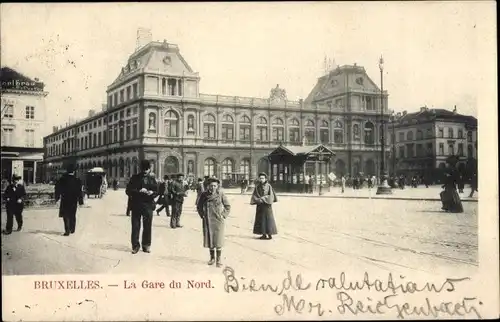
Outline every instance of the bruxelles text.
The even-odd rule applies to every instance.
[[[426,282],[421,284],[412,281],[401,275],[396,280],[390,272],[387,279],[371,279],[368,273],[364,273],[363,279],[352,281],[347,278],[347,274],[343,271],[338,277],[322,278],[312,283],[305,281],[301,274],[292,274],[289,270],[285,278],[276,284],[259,283],[255,280],[237,276],[233,268],[227,266],[223,271],[225,279],[224,289],[226,293],[247,292],[269,292],[280,296],[280,303],[274,306],[274,312],[278,315],[282,315],[288,312],[301,314],[306,313],[322,316],[330,314],[349,314],[353,315],[364,314],[393,314],[400,319],[413,316],[435,317],[444,316],[464,316],[472,314],[479,318],[481,317],[475,304],[482,305],[480,301],[473,297],[464,297],[458,302],[452,302],[440,301],[436,304],[424,294],[454,292],[458,283],[468,280],[470,278],[462,278],[456,279],[448,278],[439,283]],[[296,295],[290,295],[291,292],[302,292],[309,290],[316,291],[335,290],[335,303],[323,303],[311,301]],[[384,296],[378,300],[367,297],[354,299],[355,291],[376,291]],[[405,301],[405,294],[415,294],[422,293],[422,303],[409,303]],[[300,294],[305,296],[305,292]]]

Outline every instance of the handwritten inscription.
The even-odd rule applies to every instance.
[[[323,316],[327,314],[356,315],[362,314],[379,315],[393,315],[400,319],[409,318],[417,316],[430,317],[459,317],[473,314],[476,318],[481,318],[478,308],[483,303],[474,297],[465,297],[457,302],[446,301],[440,296],[440,301],[433,301],[430,296],[424,294],[431,294],[450,293],[455,291],[459,283],[470,279],[466,278],[448,278],[438,283],[427,282],[419,283],[412,281],[401,275],[397,279],[390,273],[386,279],[371,279],[368,273],[365,273],[362,279],[354,280],[349,280],[346,273],[342,272],[338,277],[320,278],[314,283],[308,282],[299,274],[293,274],[288,270],[284,279],[276,283],[261,283],[253,279],[248,279],[242,276],[237,276],[233,268],[227,267],[222,271],[225,278],[224,291],[228,293],[249,292],[270,292],[280,297],[279,303],[274,305],[274,312],[280,316],[287,313],[300,314],[310,314],[318,316]],[[324,303],[308,300],[304,291],[308,290],[316,292],[334,291],[331,303]],[[410,303],[405,300],[405,295],[421,293],[423,301]],[[378,297],[383,296],[382,298],[365,297],[356,299],[352,297],[359,291],[371,292]],[[290,294],[294,292],[300,292],[297,294]]]

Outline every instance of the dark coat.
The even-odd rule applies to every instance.
[[[276,195],[271,185],[267,182],[264,184],[258,184],[255,188],[251,198],[250,205],[257,205],[256,209],[256,213],[254,226],[253,231],[254,234],[268,235],[272,235],[277,234],[277,229],[273,213],[272,204],[277,201]]]
[[[198,213],[202,219],[203,237],[203,243],[204,247],[213,249],[214,248],[219,248],[223,247],[224,241],[224,236],[225,220],[229,214],[231,208],[227,198],[222,191],[218,190],[212,194],[208,191],[202,192],[198,199],[197,206]]]
[[[203,192],[205,192],[206,188],[205,190],[204,183],[202,182],[198,182],[196,188],[197,196],[196,198],[195,205],[197,205],[200,197]]]
[[[170,204],[171,202],[170,182],[162,182],[160,184],[158,193],[160,197],[159,198],[157,202],[157,204],[163,205],[166,206]]]
[[[25,187],[21,184],[17,184],[15,187],[14,184],[9,184],[6,188],[4,194],[5,203],[7,211],[18,212],[22,212],[24,208],[24,201],[26,194]],[[17,203],[19,199],[21,199],[21,203]]]
[[[445,181],[443,186],[444,190],[440,193],[440,197],[442,202],[442,209],[450,212],[457,213],[462,213],[464,210],[459,196],[456,190],[456,185],[458,176],[455,172],[451,172],[445,177]]]
[[[170,185],[170,189],[172,197],[172,203],[175,204],[183,204],[184,200],[186,196],[186,190],[183,183],[181,182],[175,181]]]
[[[82,184],[81,180],[73,175],[65,174],[58,181],[55,186],[55,198],[56,202],[61,200],[59,211],[59,217],[68,217],[75,216],[77,209],[77,204],[83,205],[83,197]]]
[[[148,174],[143,173],[139,173],[132,176],[126,188],[126,193],[130,198],[132,206],[131,208],[133,212],[152,212],[155,207],[155,203],[154,199],[158,196],[158,186],[155,178]],[[153,191],[153,195],[148,195],[139,191],[143,188]]]

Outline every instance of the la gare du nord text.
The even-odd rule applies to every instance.
[[[202,281],[188,280],[182,282],[173,280],[169,282],[148,280],[142,280],[138,281],[132,280],[124,280],[122,285],[124,289],[158,289],[175,288],[198,289],[207,289],[214,288],[211,280]],[[34,281],[34,289],[49,290],[55,290],[78,289],[86,290],[95,289],[103,289],[104,284],[97,280],[54,280],[50,281]],[[120,286],[115,284],[109,286]]]

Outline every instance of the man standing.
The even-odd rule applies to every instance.
[[[186,192],[184,184],[184,174],[178,174],[176,181],[172,183],[171,187],[172,203],[172,213],[170,226],[174,229],[177,228],[183,228],[180,224],[180,217],[182,213],[182,210],[184,199],[186,196]]]
[[[164,181],[160,184],[159,191],[159,198],[157,202],[157,203],[162,206],[156,210],[157,215],[159,216],[161,211],[165,209],[167,217],[171,217],[170,210],[170,202],[171,204],[170,198],[171,200],[170,193],[170,179],[168,175],[164,175]]]
[[[342,175],[341,178],[341,192],[344,193],[345,191],[346,184],[346,180],[344,175]]]
[[[258,239],[267,240],[272,239],[272,235],[277,235],[277,229],[274,217],[272,206],[273,203],[277,202],[277,198],[273,188],[268,182],[267,174],[263,173],[259,173],[259,181],[254,190],[250,202],[251,205],[256,205],[256,212],[253,233],[263,235]]]
[[[221,251],[224,241],[224,236],[225,220],[229,214],[230,210],[230,205],[227,198],[223,192],[218,189],[220,182],[218,179],[210,178],[209,181],[208,190],[201,193],[201,194],[197,201],[197,211],[202,220],[203,238],[203,245],[205,248],[209,248],[210,258],[208,265],[212,265],[216,262],[216,267],[221,267]],[[217,254],[217,257],[215,261],[215,254]]]
[[[55,186],[55,198],[56,202],[60,200],[59,217],[63,218],[65,232],[62,236],[69,236],[71,234],[75,233],[76,225],[76,214],[78,205],[84,205],[82,186],[81,180],[75,176],[75,167],[72,163],[67,166],[67,173],[61,177]]]
[[[12,178],[12,184],[9,184],[6,188],[4,194],[7,215],[7,219],[6,228],[3,233],[7,235],[12,233],[14,217],[15,217],[17,224],[17,231],[21,231],[23,223],[23,219],[22,214],[24,206],[24,200],[26,193],[25,188],[20,182],[21,177],[14,174]]]
[[[142,248],[145,253],[150,253],[152,229],[153,211],[155,208],[155,198],[158,194],[158,187],[155,178],[150,175],[150,162],[147,160],[142,160],[140,165],[141,169],[141,173],[132,176],[127,186],[126,191],[127,195],[131,198],[131,202],[132,214],[131,219],[132,229],[131,234],[132,254],[136,254],[139,250],[141,246],[139,242],[139,237],[141,226],[141,218],[143,223],[142,242]]]

